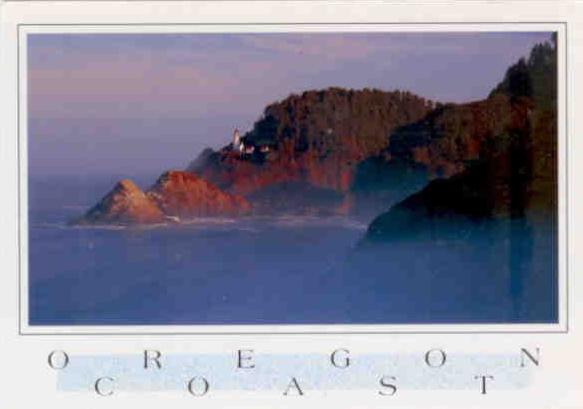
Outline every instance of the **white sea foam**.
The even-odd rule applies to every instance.
[[[96,224],[94,225],[64,225],[60,228],[84,229],[89,230],[124,230],[130,227],[128,226],[116,224]]]
[[[195,217],[197,218],[181,219],[178,224],[191,225],[228,225],[237,223],[237,219],[230,218],[214,217]]]
[[[211,230],[226,231],[231,230],[246,231],[255,233],[262,231],[262,226],[272,226],[276,228],[299,228],[322,227],[338,227],[363,231],[367,229],[367,225],[357,220],[341,216],[320,217],[313,216],[283,215],[281,216],[255,216],[236,218],[214,217],[201,217],[186,219],[182,219],[178,221],[141,225],[103,224],[70,225],[66,223],[41,223],[33,225],[33,227],[41,228],[74,229],[115,230],[150,230],[166,228],[190,228],[198,230]]]

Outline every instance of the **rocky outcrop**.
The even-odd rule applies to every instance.
[[[243,197],[226,193],[207,181],[191,173],[180,171],[169,171],[161,175],[155,184],[146,193],[148,198],[167,216],[188,217],[231,216],[245,214],[250,212],[251,206]]]
[[[179,171],[170,171],[164,173],[148,191],[144,192],[137,187],[132,181],[125,179],[117,183],[115,187],[96,205],[80,218],[73,221],[72,224],[83,225],[109,224],[124,225],[133,225],[154,224],[168,222],[179,222],[181,218],[243,215],[249,213],[251,209],[250,204],[242,197],[225,193],[210,183],[190,173]]]
[[[83,216],[72,223],[77,224],[143,224],[151,224],[163,222],[165,218],[163,213],[153,201],[139,188],[130,180],[125,179],[117,183],[113,189],[97,204],[93,207]]]

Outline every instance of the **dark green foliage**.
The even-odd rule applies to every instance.
[[[448,176],[458,172],[469,162],[479,159],[480,147],[483,142],[506,130],[509,126],[511,121],[511,109],[509,98],[503,95],[497,95],[486,100],[465,104],[445,104],[435,109],[422,119],[416,122],[399,127],[390,136],[390,145],[378,156],[388,158],[387,162],[396,159],[408,161],[410,166],[423,165],[433,174],[443,176]]]
[[[257,122],[254,130],[251,134],[247,134],[247,141],[255,144],[256,145],[277,145],[277,141],[276,136],[278,132],[279,124],[277,118],[270,114],[265,116],[262,120]]]
[[[521,58],[518,62],[509,69],[503,82],[500,91],[514,97],[533,97],[533,87],[532,80],[529,68],[524,58]]]
[[[340,150],[352,150],[360,156],[366,156],[379,151],[387,146],[389,134],[397,127],[417,120],[424,116],[433,106],[432,102],[407,92],[396,91],[390,92],[369,89],[359,90],[348,90],[340,88],[330,88],[324,90],[304,92],[300,95],[293,95],[280,102],[269,105],[265,110],[263,117],[255,123],[254,128],[245,135],[248,141],[257,144],[271,143],[278,146],[286,141],[292,144],[294,151],[303,152],[309,149],[315,150],[322,158]]]
[[[531,51],[528,59],[521,59],[515,64],[509,68],[502,82],[492,91],[491,95],[502,93],[510,96],[514,98],[523,97],[527,97],[532,99],[537,107],[541,109],[556,109],[557,81],[557,60],[556,35],[553,35],[550,41],[540,44],[535,45]]]

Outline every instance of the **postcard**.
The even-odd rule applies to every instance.
[[[0,395],[6,406],[171,407],[378,407],[575,408],[583,406],[583,386],[578,359],[582,280],[577,276],[580,192],[577,185],[578,73],[582,70],[581,3],[540,1],[525,7],[514,2],[429,4],[236,1],[216,2],[4,2],[2,13],[3,83],[3,174],[7,177],[4,214],[1,339],[10,387]]]

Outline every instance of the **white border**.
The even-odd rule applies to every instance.
[[[158,335],[208,334],[213,335],[231,334],[235,335],[256,334],[270,335],[287,334],[394,334],[399,333],[420,334],[476,333],[568,333],[568,308],[567,211],[568,192],[567,188],[568,164],[567,111],[567,23],[531,23],[519,22],[499,24],[490,23],[380,24],[357,23],[353,24],[246,24],[242,23],[220,24],[117,24],[75,25],[69,24],[31,25],[23,24],[18,27],[19,50],[18,54],[19,76],[19,171],[20,227],[19,332],[22,335],[135,335],[143,334]],[[485,32],[558,31],[558,138],[558,179],[559,184],[558,201],[558,258],[559,322],[555,324],[465,324],[394,325],[390,324],[373,325],[219,325],[85,326],[32,326],[28,324],[28,236],[27,119],[26,35],[30,33],[216,33],[283,32],[416,32],[420,31],[445,32],[480,31]]]

